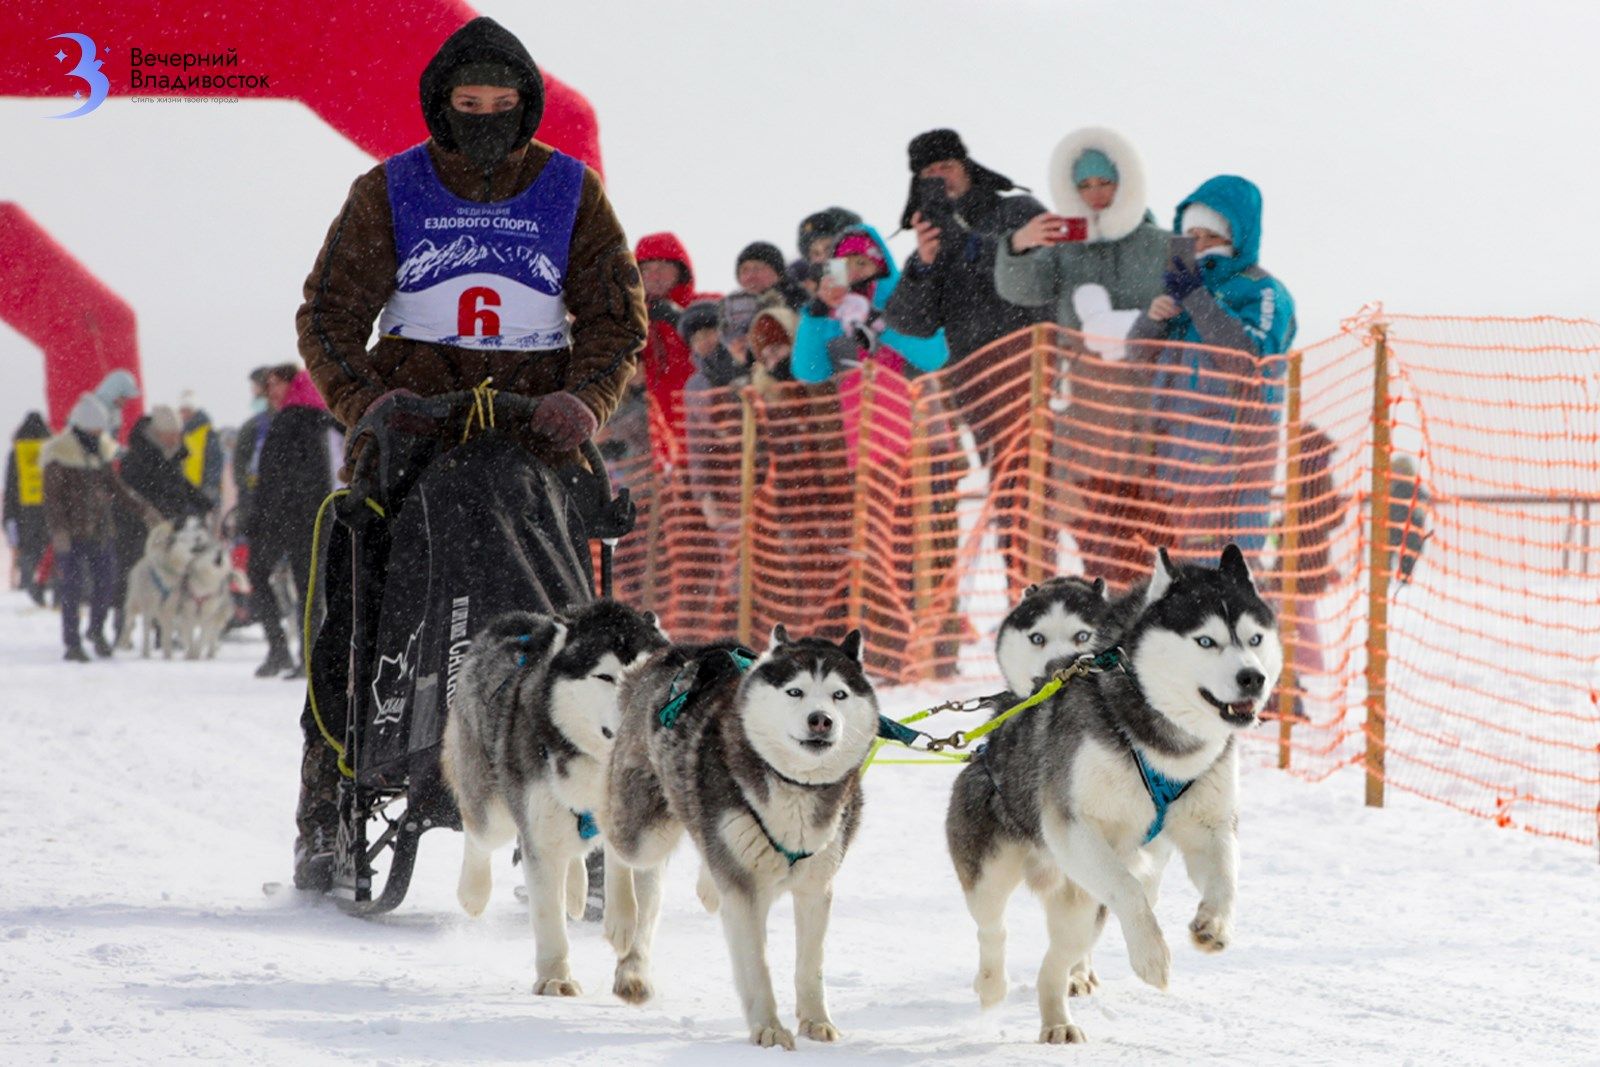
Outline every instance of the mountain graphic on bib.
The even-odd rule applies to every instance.
[[[525,246],[504,250],[479,241],[475,236],[463,234],[441,247],[429,239],[418,241],[406,254],[396,270],[396,285],[403,289],[413,289],[431,282],[469,271],[480,271],[493,274],[508,273],[498,268],[513,268],[510,276],[526,278],[532,288],[551,296],[562,293],[562,273],[544,252]]]

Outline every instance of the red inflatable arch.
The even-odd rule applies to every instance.
[[[59,430],[79,395],[94,388],[111,370],[124,368],[139,376],[135,316],[130,306],[104,285],[15,203],[0,202],[0,317],[44,352],[48,421]],[[131,426],[141,412],[136,399],[124,408],[123,430]]]

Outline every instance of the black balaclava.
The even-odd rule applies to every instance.
[[[452,72],[449,81],[451,89],[464,85],[489,85],[516,88],[523,97],[514,108],[505,111],[482,114],[469,114],[447,106],[444,117],[459,150],[479,168],[488,171],[498,164],[518,145],[526,104],[523,79],[509,65],[492,62],[473,62],[462,65]]]

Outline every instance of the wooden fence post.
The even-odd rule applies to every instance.
[[[871,463],[871,431],[873,394],[878,366],[875,361],[865,360],[861,366],[857,410],[857,423],[855,439],[856,460],[852,485],[852,529],[849,552],[849,585],[847,617],[847,629],[862,628],[864,610],[865,560],[868,529],[868,470]]]
[[[907,656],[920,681],[929,673],[922,668],[933,660],[938,637],[945,629],[943,617],[935,618],[932,611],[934,589],[937,578],[934,567],[935,525],[933,518],[931,452],[925,436],[936,427],[917,424],[917,407],[913,402],[911,431],[912,441],[910,488],[912,517],[911,554],[914,632]],[[924,641],[927,645],[926,651],[918,653]]]
[[[1279,729],[1278,767],[1285,770],[1290,766],[1294,700],[1299,684],[1295,656],[1300,640],[1298,622],[1300,610],[1299,587],[1301,566],[1300,537],[1303,524],[1302,505],[1304,487],[1302,469],[1303,432],[1302,417],[1302,353],[1293,350],[1288,360],[1287,435],[1284,532],[1280,545],[1278,568],[1282,591],[1280,618],[1290,623],[1283,637],[1284,657],[1278,697]]]
[[[753,647],[753,588],[754,584],[753,555],[754,526],[753,505],[755,482],[757,439],[754,403],[752,398],[753,388],[748,386],[740,392],[742,415],[740,485],[737,638],[746,647]]]
[[[1390,469],[1391,459],[1388,348],[1386,323],[1374,323],[1370,329],[1374,342],[1373,427],[1371,467],[1369,574],[1369,611],[1366,672],[1367,698],[1365,767],[1366,771],[1365,801],[1368,806],[1381,807],[1384,801],[1387,661],[1388,657],[1387,606],[1389,581]]]
[[[1052,443],[1051,426],[1049,363],[1054,327],[1047,323],[1038,323],[1032,329],[1027,476],[1018,525],[1027,541],[1023,549],[1025,585],[1037,584],[1051,577],[1056,567],[1051,534],[1053,527],[1045,518],[1050,490],[1048,482],[1049,460]]]

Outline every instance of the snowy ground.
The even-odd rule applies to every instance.
[[[374,922],[349,919],[324,902],[261,893],[262,882],[287,879],[299,746],[296,687],[249,677],[262,645],[236,640],[216,663],[118,661],[77,666],[60,663],[54,616],[0,593],[0,730],[12,767],[0,797],[0,1061],[8,1063],[433,1063],[721,1063],[787,1055],[746,1047],[716,920],[701,913],[691,887],[696,864],[682,853],[671,870],[657,966],[658,999],[641,1010],[610,997],[611,954],[593,925],[574,928],[574,971],[589,992],[573,1001],[530,996],[533,947],[505,856],[487,916],[469,922],[452,900],[459,840],[445,832],[426,838],[410,898],[395,914]],[[1073,1008],[1093,1044],[1075,1049],[1039,1047],[1032,981],[1042,950],[1042,923],[1034,903],[1019,895],[1012,913],[1012,995],[1001,1008],[982,1014],[970,990],[975,940],[941,844],[947,769],[884,767],[870,772],[865,830],[839,879],[827,968],[832,1010],[846,1037],[834,1048],[802,1043],[800,1057],[839,1063],[997,1063],[1600,1064],[1600,869],[1583,849],[1529,838],[1401,798],[1386,812],[1361,808],[1359,784],[1342,775],[1314,787],[1256,767],[1246,769],[1238,936],[1226,955],[1203,958],[1182,936],[1196,898],[1174,866],[1159,911],[1175,950],[1173,989],[1164,995],[1133,979],[1114,923],[1097,954],[1103,990]],[[771,950],[781,1005],[792,1005],[790,911],[775,911]],[[920,693],[888,693],[889,711],[911,710]]]

